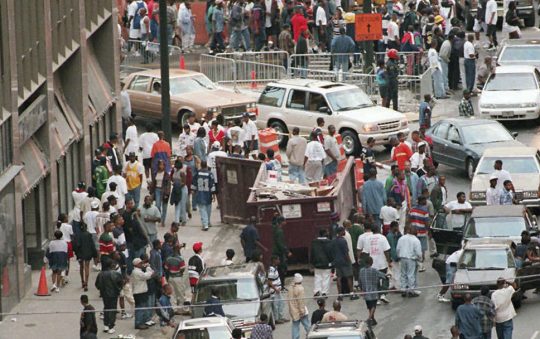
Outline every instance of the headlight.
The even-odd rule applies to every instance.
[[[366,132],[373,132],[379,130],[379,128],[377,124],[364,124],[363,126],[363,130]]]
[[[453,287],[453,289],[460,290],[467,290],[469,289],[469,285],[465,284],[455,284]]]
[[[216,107],[211,107],[213,108],[209,108],[208,111],[209,112],[215,113],[218,112],[218,108]]]
[[[537,198],[538,196],[538,192],[536,191],[527,191],[523,192],[523,197],[526,199]]]
[[[519,107],[522,108],[530,108],[538,106],[536,105],[538,104],[534,102],[531,102],[527,103],[523,103],[519,104]]]
[[[249,103],[247,104],[247,108],[252,108],[256,107],[256,103],[254,101],[253,103]]]
[[[407,127],[408,125],[408,121],[407,119],[403,119],[402,121],[401,119],[400,126],[403,127]]]
[[[492,109],[496,108],[496,105],[494,104],[482,104],[481,103],[480,108],[488,109]]]
[[[486,196],[485,192],[471,192],[470,195],[470,200],[483,200],[487,197]]]

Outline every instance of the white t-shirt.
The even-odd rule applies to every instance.
[[[389,21],[387,29],[388,41],[396,41],[396,36],[397,36],[399,40],[399,28],[396,22],[392,21]]]
[[[311,141],[307,144],[305,153],[305,157],[307,157],[309,161],[322,161],[326,156],[323,146],[320,142],[315,140],[316,141]]]
[[[103,193],[101,197],[101,201],[102,205],[106,202],[108,202],[108,198],[109,196],[113,196],[116,197],[117,201],[117,203],[118,205],[119,195],[115,190],[114,192],[110,191],[107,191]],[[114,206],[110,206],[111,209]]]
[[[217,169],[216,157],[226,157],[228,156],[226,152],[219,150],[221,151],[213,151],[208,154],[207,159],[207,164],[210,169],[212,174],[214,177],[214,182],[216,183],[218,182]]]
[[[475,59],[475,57],[470,57],[471,53],[473,55],[475,55],[475,49],[473,43],[469,41],[466,41],[464,44],[464,59]]]
[[[116,183],[117,203],[116,208],[120,209],[124,208],[125,204],[125,196],[128,192],[127,183],[125,178],[120,175],[112,175],[107,181],[107,191],[110,191],[109,186],[110,183],[112,182]]]
[[[192,123],[194,124],[189,124],[188,122],[188,124],[190,127],[190,132],[195,136],[197,135],[198,129],[202,126],[197,122]]]
[[[424,161],[426,157],[425,153],[421,154],[417,152],[416,152],[411,156],[410,160],[411,168],[414,169],[422,169],[424,166]]]
[[[452,227],[461,227],[464,225],[465,219],[465,215],[463,214],[454,214],[450,213],[447,217],[447,223]],[[447,208],[451,211],[455,210],[468,209],[472,209],[472,207],[470,203],[466,201],[464,203],[460,203],[456,200],[447,203],[445,206]]]
[[[327,20],[325,11],[323,7],[322,6],[318,6],[316,13],[316,26],[326,26],[327,24]]]
[[[59,229],[62,233],[63,234],[62,239],[68,242],[71,242],[71,237],[74,233],[73,230],[72,225],[71,225],[67,223],[62,223]]]
[[[340,147],[335,137],[327,135],[324,139],[324,150],[327,151],[333,155],[339,161],[341,156],[340,151]],[[330,164],[333,160],[330,156],[326,155],[324,163],[325,165]]]
[[[125,146],[124,154],[128,154],[132,152],[133,152],[137,153],[139,149],[139,139],[137,131],[137,127],[134,125],[131,126],[129,126],[126,130],[126,144],[129,139],[129,143],[126,148]]]
[[[139,140],[139,144],[142,149],[142,155],[143,159],[146,159],[151,158],[151,151],[154,144],[156,142],[160,139],[159,138],[157,134],[153,132],[145,132],[140,136]]]
[[[381,218],[384,225],[388,225],[393,221],[397,221],[400,219],[400,215],[396,208],[389,206],[386,205],[381,208],[380,214],[380,218]]]
[[[500,200],[501,190],[496,188],[493,188],[489,187],[486,191],[486,205],[500,205]]]
[[[83,220],[87,226],[87,228],[88,232],[92,234],[96,234],[97,221],[97,217],[100,212],[96,211],[88,211],[87,213],[83,215]]]
[[[364,244],[365,246],[362,251],[370,255],[373,259],[373,263],[372,267],[378,270],[386,269],[388,266],[387,260],[384,252],[390,250],[390,246],[386,237],[379,233],[376,234],[373,234],[364,240]]]
[[[499,189],[503,189],[504,187],[504,181],[509,180],[511,181],[512,180],[509,172],[503,169],[501,170],[495,170],[492,174],[492,176],[494,176],[498,178],[496,188]]]
[[[515,291],[512,285],[501,289],[498,289],[492,293],[491,300],[493,301],[495,308],[495,323],[501,323],[507,321],[515,317],[516,313],[513,305],[511,300],[513,295]]]
[[[244,132],[244,142],[249,141],[253,139],[258,141],[258,131],[255,122],[251,121],[250,119],[247,123],[243,121],[242,128]]]
[[[461,249],[454,252],[447,258],[446,263],[447,264],[453,263],[457,263],[459,260],[463,251],[462,249]]]
[[[239,126],[234,126],[230,128],[229,128],[227,132],[227,136],[231,141],[232,146],[238,145],[243,146],[244,139],[243,134],[244,136],[244,130]]]
[[[357,250],[362,250],[360,251],[366,252],[365,248],[367,248],[366,241],[366,239],[372,235],[374,234],[370,231],[369,231],[362,234],[358,237],[357,246]]]
[[[431,69],[437,69],[441,70],[442,68],[439,60],[439,56],[438,53],[435,48],[430,48],[428,51],[428,55],[429,65]]]
[[[145,8],[147,9],[147,6],[145,2],[141,0],[137,1],[134,1],[128,5],[128,18],[133,16],[133,20],[131,20],[131,22],[129,32],[129,38],[132,39],[138,39],[141,37],[140,33],[140,29],[136,29],[132,27],[134,27],[135,17],[137,11],[139,7],[139,3],[143,3]]]
[[[497,23],[497,2],[494,0],[489,0],[486,5],[485,20],[485,22],[489,25],[496,25]],[[493,14],[493,20],[491,23],[491,17]]]

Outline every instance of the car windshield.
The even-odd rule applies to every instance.
[[[329,93],[328,92],[327,97],[329,104],[334,111],[346,111],[373,106],[373,102],[371,100],[363,91],[358,88],[350,89],[346,89]]]
[[[349,335],[336,335],[322,336],[318,336],[315,338],[320,339],[357,339],[361,339],[365,338],[363,336],[359,336],[359,334],[353,334]],[[309,336],[308,337],[309,339]]]
[[[465,234],[465,236],[470,238],[477,237],[481,238],[486,237],[519,237],[522,231],[526,230],[525,218],[521,217],[495,217],[491,218],[470,218]]]
[[[182,330],[177,333],[174,339],[215,339],[230,338],[231,334],[230,330],[225,326],[218,326],[220,327],[201,328]]]
[[[486,85],[485,86],[485,90],[490,91],[511,91],[532,90],[537,89],[537,85],[535,81],[533,73],[499,73],[490,77]]]
[[[462,269],[475,270],[487,270],[512,268],[515,267],[513,257],[508,249],[469,249],[464,251],[460,259],[458,267]]]
[[[191,92],[205,90],[212,90],[217,87],[212,83],[210,79],[203,75],[195,75],[188,77],[179,77],[170,79],[170,91],[171,95],[179,95]]]
[[[535,46],[507,46],[503,51],[499,57],[497,61],[501,63],[510,63],[515,61],[524,62],[529,62],[535,64],[540,62],[540,44]]]
[[[493,165],[496,160],[502,160],[504,165],[504,169],[512,174],[522,173],[520,174],[529,174],[538,173],[538,166],[537,162],[533,156],[523,156],[521,157],[486,157],[482,158],[478,166],[477,174],[488,174],[494,171]]]
[[[502,126],[498,123],[490,123],[488,124],[483,124],[464,126],[462,128],[462,133],[466,144],[478,144],[498,142],[508,141],[513,140],[512,135]]]
[[[199,303],[204,303],[210,298],[212,289],[217,289],[220,298],[222,302],[240,300],[253,300],[259,298],[259,291],[256,283],[254,279],[239,279],[237,280],[228,280],[210,281],[199,283],[196,294],[196,301]]]

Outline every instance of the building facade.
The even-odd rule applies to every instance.
[[[112,131],[121,131],[120,110],[117,106],[119,89],[118,70],[118,17],[115,0],[0,0],[0,274],[1,278],[0,311],[4,312],[12,308],[32,286],[30,276],[31,270],[42,268],[44,251],[55,229],[55,222],[59,213],[68,213],[73,207],[71,193],[79,181],[90,182],[93,150],[106,141]]]

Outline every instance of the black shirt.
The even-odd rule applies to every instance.
[[[80,334],[89,333],[97,334],[97,325],[96,321],[95,312],[82,312],[81,314],[80,325]],[[95,311],[95,308],[91,305],[89,304],[84,307],[84,311]]]
[[[311,324],[313,325],[321,321],[322,321],[324,314],[328,312],[327,310],[323,309],[316,309],[312,314],[311,320]]]
[[[372,168],[374,168],[375,159],[373,150],[369,147],[363,147],[362,149],[361,158],[363,162],[363,173],[368,174]]]

